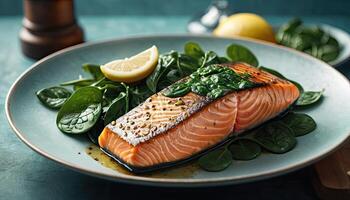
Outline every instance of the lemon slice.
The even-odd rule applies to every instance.
[[[159,55],[158,50],[156,46],[152,46],[152,47],[140,53],[129,58],[115,60],[107,63],[101,66],[101,70],[104,75],[109,79],[113,81],[124,82],[129,83],[138,81],[143,79],[149,75],[153,71],[157,64]]]

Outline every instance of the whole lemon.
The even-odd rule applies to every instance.
[[[225,19],[221,20],[217,28],[213,32],[214,36],[228,37],[233,38],[236,36],[252,38],[266,41],[275,43],[275,39],[273,30],[271,26],[265,19],[260,16],[250,13],[241,13],[235,14],[230,16]]]

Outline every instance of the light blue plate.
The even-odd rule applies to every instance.
[[[154,36],[129,38],[79,45],[56,53],[38,62],[19,77],[10,90],[6,102],[6,113],[11,126],[20,139],[35,151],[42,155],[74,170],[95,176],[117,181],[139,184],[165,186],[207,186],[246,182],[267,178],[292,171],[310,164],[333,151],[348,137],[350,130],[350,86],[348,80],[333,68],[327,64],[312,57],[287,48],[267,43],[236,39],[236,40],[216,38],[205,36],[174,36]],[[247,46],[256,54],[260,62],[264,66],[275,68],[291,79],[298,81],[308,90],[318,90],[325,89],[325,97],[322,104],[306,111],[310,115],[317,121],[318,127],[313,133],[298,138],[298,143],[296,148],[285,154],[264,154],[253,161],[235,161],[228,169],[221,172],[213,173],[202,171],[198,171],[188,178],[154,178],[122,174],[100,165],[84,153],[77,154],[84,151],[89,142],[83,137],[76,137],[63,134],[57,129],[55,124],[56,112],[49,110],[42,106],[35,96],[35,92],[42,88],[56,85],[64,81],[77,78],[81,72],[81,63],[105,63],[111,60],[130,56],[153,45],[157,45],[161,53],[173,50],[181,51],[186,41],[195,41],[201,44],[205,50],[213,50],[224,56],[226,46],[233,42]]]

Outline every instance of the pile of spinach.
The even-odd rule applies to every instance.
[[[81,69],[90,75],[90,78],[84,78],[80,75],[78,79],[65,82],[59,85],[42,89],[35,93],[44,106],[50,109],[58,110],[56,121],[57,127],[63,132],[69,134],[87,134],[91,141],[98,145],[97,139],[104,126],[126,113],[131,109],[137,106],[150,96],[201,68],[216,64],[235,62],[244,62],[294,83],[302,93],[295,106],[299,108],[312,105],[321,99],[323,91],[305,91],[299,83],[288,79],[278,72],[266,67],[260,66],[257,58],[249,49],[238,44],[230,44],[226,50],[227,57],[222,57],[212,51],[204,51],[197,43],[189,42],[184,45],[184,52],[173,51],[160,55],[155,70],[145,79],[136,83],[130,84],[108,80],[100,70],[100,65],[90,64],[84,64]],[[199,159],[199,165],[204,169],[210,171],[219,171],[224,169],[232,163],[232,159],[241,160],[250,160],[260,155],[262,149],[275,153],[284,153],[292,149],[296,144],[295,137],[307,134],[315,129],[316,124],[312,118],[305,114],[290,112],[285,117],[263,125],[245,136],[232,138],[224,147],[210,152]]]
[[[313,56],[326,62],[334,61],[339,55],[341,48],[337,40],[332,36],[317,26],[311,26],[309,27],[303,26],[303,22],[300,19],[296,18],[281,26],[276,35],[276,39],[279,44],[299,50],[309,54]]]

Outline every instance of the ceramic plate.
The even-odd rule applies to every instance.
[[[166,36],[152,36],[127,38],[80,45],[63,50],[39,61],[21,75],[11,88],[6,101],[6,113],[11,126],[20,139],[38,153],[65,166],[83,173],[116,181],[138,184],[164,186],[209,186],[248,182],[283,174],[300,168],[312,163],[334,150],[348,137],[350,130],[350,86],[348,80],[333,68],[325,63],[305,54],[283,47],[260,42],[237,39],[226,39],[203,36],[170,35]],[[68,80],[76,79],[81,72],[81,63],[105,63],[113,59],[127,57],[156,44],[161,52],[166,52],[172,50],[182,51],[184,43],[188,41],[195,41],[201,44],[204,49],[217,51],[220,55],[224,55],[226,46],[234,42],[249,47],[257,56],[262,65],[277,69],[288,77],[299,82],[308,90],[318,90],[325,89],[325,97],[321,105],[305,111],[317,121],[318,125],[317,129],[310,134],[298,138],[298,143],[295,149],[285,154],[264,154],[252,161],[236,161],[226,170],[214,173],[197,170],[188,175],[180,169],[176,172],[179,176],[168,176],[152,177],[127,175],[103,166],[84,153],[89,142],[84,136],[76,137],[64,134],[57,129],[55,124],[56,112],[49,110],[42,106],[35,96],[35,92],[42,88],[55,85]]]

